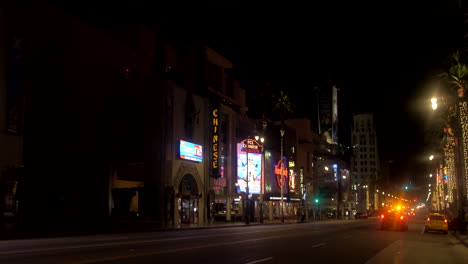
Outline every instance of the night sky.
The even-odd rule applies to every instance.
[[[452,50],[459,48],[462,42],[462,20],[458,12],[456,0],[424,1],[374,1],[370,4],[359,1],[201,1],[170,1],[170,3],[139,0],[108,4],[73,0],[68,2],[66,8],[102,24],[123,23],[147,23],[155,25],[163,25],[177,36],[205,41],[233,62],[243,87],[250,91],[255,80],[268,80],[288,91],[300,111],[307,112],[310,98],[304,95],[318,83],[330,78],[337,81],[341,90],[348,95],[347,107],[353,112],[362,111],[376,113],[381,159],[394,160],[395,178],[417,181],[422,177],[424,163],[420,161],[427,151],[424,147],[423,118],[426,110],[423,101],[429,94],[426,79],[442,68],[444,60]]]

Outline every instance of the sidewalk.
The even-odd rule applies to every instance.
[[[461,234],[458,232],[454,233],[450,233],[454,236],[463,244],[466,246],[464,247],[468,247],[468,234]]]

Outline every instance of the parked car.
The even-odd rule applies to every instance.
[[[448,221],[444,215],[437,213],[433,213],[435,214],[430,214],[428,218],[426,220],[424,232],[435,231],[440,231],[444,233],[444,234],[448,234]]]
[[[366,219],[368,218],[368,214],[365,212],[358,212],[357,214],[356,212],[355,218],[358,219]]]

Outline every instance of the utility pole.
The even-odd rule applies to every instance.
[[[247,149],[246,158],[247,162],[246,172],[246,192],[247,196],[246,201],[246,216],[245,223],[248,224],[249,224],[250,210],[249,183],[249,154],[250,148],[249,150],[250,142],[250,135],[247,140]]]
[[[283,172],[284,168],[283,149],[283,139],[285,131],[283,127],[282,126],[280,130],[281,138],[281,155],[280,153],[281,163],[280,173],[281,183],[281,200],[280,204],[281,210],[281,222],[284,223],[284,204],[283,197],[284,181]]]
[[[341,219],[342,218],[341,211],[341,203],[342,199],[341,186],[341,177],[343,177],[339,174],[338,167],[333,169],[337,170],[336,171],[338,185],[337,192],[338,190],[337,205],[337,219]]]

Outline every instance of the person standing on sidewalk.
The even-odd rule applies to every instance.
[[[459,233],[463,235],[467,234],[465,218],[465,212],[463,208],[462,208],[458,217],[458,225]]]

